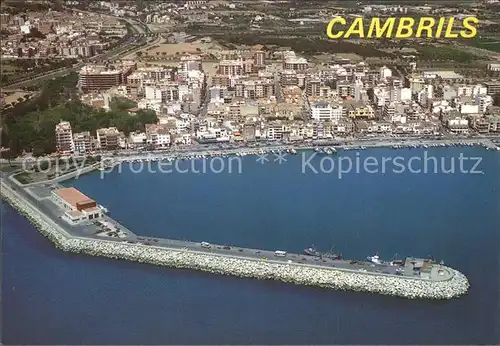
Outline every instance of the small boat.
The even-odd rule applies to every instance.
[[[291,150],[290,148],[290,153],[294,155],[298,152],[293,148]]]
[[[320,257],[320,253],[315,250],[317,249],[313,246],[310,247],[303,250],[305,251],[303,251],[305,255]]]
[[[368,256],[367,259],[367,261],[375,264],[381,264],[380,258],[379,257],[377,253],[376,255],[372,256]]]
[[[334,260],[341,260],[342,258],[342,254],[335,254],[331,253],[333,254],[327,254],[323,255],[323,257],[328,258]]]

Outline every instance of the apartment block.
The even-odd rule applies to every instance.
[[[97,142],[98,148],[105,151],[118,149],[120,146],[120,133],[116,127],[111,127],[107,128],[102,128],[97,130]]]
[[[56,125],[55,129],[56,145],[56,149],[58,153],[72,153],[74,150],[73,134],[70,122],[62,121]]]

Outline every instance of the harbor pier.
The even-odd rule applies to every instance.
[[[399,276],[396,272],[396,267],[388,265],[378,265],[361,261],[350,261],[301,255],[270,250],[249,249],[240,247],[139,236],[105,214],[99,219],[72,225],[62,219],[64,212],[52,199],[52,190],[57,189],[58,185],[43,185],[22,187],[7,179],[2,179],[1,184],[3,198],[32,222],[43,235],[48,237],[60,250],[110,258],[127,260],[167,267],[192,269],[217,274],[279,281],[338,290],[361,291],[413,299],[450,299],[466,294],[469,288],[469,283],[466,277],[458,271],[449,267],[441,266],[426,277],[415,275],[410,267]]]

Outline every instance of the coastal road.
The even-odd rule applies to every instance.
[[[161,41],[161,38],[157,38],[148,42],[144,46],[137,46],[137,39],[126,42],[124,46],[121,46],[115,49],[93,57],[89,59],[89,62],[95,62],[101,60],[108,60],[119,59],[136,51],[144,49],[157,44]],[[4,87],[5,89],[20,88],[36,84],[43,81],[52,79],[70,74],[70,73],[79,71],[87,63],[81,62],[69,68],[60,69],[53,71],[25,80],[17,82],[13,84],[7,85]]]

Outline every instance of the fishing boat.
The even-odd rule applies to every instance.
[[[307,255],[316,257],[327,258],[334,260],[338,260],[342,259],[342,254],[337,254],[332,252],[332,251],[325,253],[318,252],[314,246],[314,245],[310,247],[303,250],[304,254]]]
[[[312,246],[308,248],[304,249],[304,251],[303,251],[305,255],[320,257],[320,253],[316,251],[316,249],[313,244],[313,246]]]

